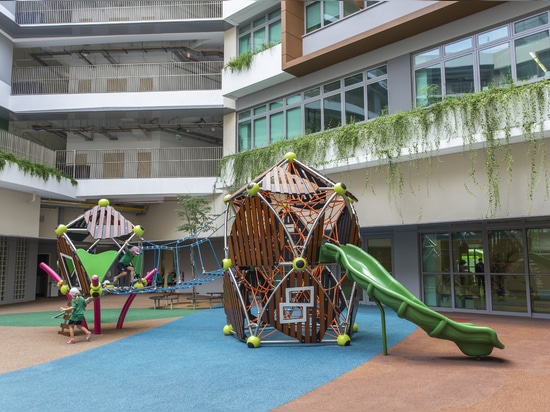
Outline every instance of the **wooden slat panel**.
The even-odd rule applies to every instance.
[[[80,260],[71,246],[64,236],[62,236],[57,238],[57,247],[58,261],[62,262],[62,254],[66,255],[72,258],[81,288],[82,294],[89,294],[90,280]],[[65,282],[70,285],[69,279],[69,275],[67,272],[64,264],[60,263],[59,265],[59,269]]]
[[[223,279],[224,303],[224,310],[227,317],[228,323],[232,325],[235,333],[240,340],[245,340],[246,338],[244,327],[244,320],[243,309],[234,286],[229,277],[229,273],[225,272]]]
[[[306,258],[309,264],[312,265],[317,263],[319,251],[322,243],[324,232],[324,216],[322,216],[319,221],[318,224],[315,228],[311,238],[306,246]]]

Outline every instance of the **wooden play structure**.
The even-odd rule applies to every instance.
[[[359,227],[353,204],[356,199],[343,184],[333,182],[315,170],[299,162],[293,153],[288,153],[284,159],[240,189],[225,198],[227,219],[234,217],[232,226],[226,225],[224,270],[224,306],[228,324],[223,331],[247,343],[249,347],[256,347],[263,343],[293,342],[310,344],[338,340],[338,336],[351,335],[358,302],[358,290],[354,282],[349,281],[344,285],[345,277],[336,273],[337,269],[320,263],[319,257],[321,245],[325,242],[360,245]]]

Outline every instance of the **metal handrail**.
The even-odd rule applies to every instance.
[[[172,147],[166,148],[103,150],[78,150],[56,151],[56,167],[77,180],[88,179],[175,178],[200,177],[214,177],[218,175],[219,164],[223,154],[223,147]]]
[[[127,22],[150,21],[220,19],[223,13],[223,2],[219,0],[204,1],[200,0],[180,0],[176,1],[170,0],[75,0],[53,1],[35,0],[31,1],[16,1],[16,23],[23,25],[56,24],[82,24],[104,22]]]
[[[153,63],[79,66],[48,66],[26,67],[13,67],[11,95],[62,94],[139,92],[173,91],[196,90],[217,90],[221,89],[223,62],[219,61],[203,61],[199,62],[177,62]]]

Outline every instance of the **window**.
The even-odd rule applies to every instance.
[[[239,38],[238,42],[239,48],[239,54],[247,52],[257,52],[271,45],[281,43],[281,13],[279,8],[244,25],[239,27]]]
[[[347,124],[357,123],[380,116],[388,110],[387,66],[381,66],[362,72],[358,73],[311,88],[299,93],[279,99],[257,107],[238,113],[237,140],[237,150],[241,152],[258,147],[262,147],[281,140],[295,138],[303,134],[310,134],[338,127]]]
[[[378,1],[335,1],[328,0],[324,1],[310,1],[306,3],[305,8],[305,29],[306,34],[336,22],[341,19],[355,13],[370,7],[380,2]]]
[[[500,86],[517,81],[531,81],[546,77],[550,66],[550,29],[548,12],[502,26],[419,53],[413,56],[416,106],[426,106],[438,102],[447,97],[452,97],[467,93],[473,93],[494,86]]]
[[[495,311],[518,312],[527,312],[527,293],[525,277],[526,269],[524,251],[524,244],[521,230],[498,230],[488,232],[489,255],[487,262],[490,275],[492,303],[492,309]]]
[[[527,234],[529,265],[529,271],[530,275],[529,279],[531,299],[532,312],[550,314],[550,229],[546,228],[527,229]]]

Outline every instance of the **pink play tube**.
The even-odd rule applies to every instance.
[[[101,334],[101,305],[98,293],[93,293],[94,311],[94,334],[97,335]],[[92,287],[95,289],[99,287],[99,279],[97,275],[92,275]]]
[[[123,325],[125,317],[131,305],[137,294],[138,293],[132,293],[128,298],[125,303],[119,317],[117,324],[116,329],[121,329]],[[155,268],[148,272],[144,278],[149,284],[153,278],[157,271],[157,269]]]

